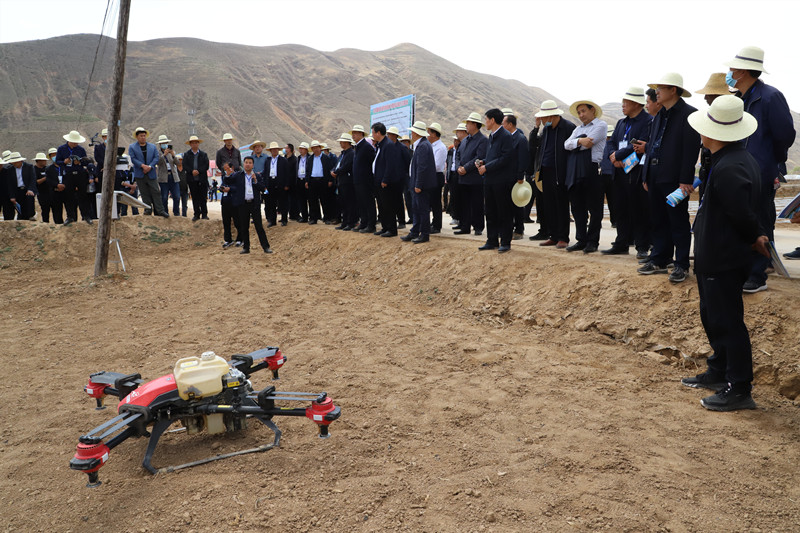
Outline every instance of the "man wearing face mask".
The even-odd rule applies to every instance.
[[[102,142],[94,144],[94,158],[96,165],[98,179],[102,179],[102,175],[104,167],[105,161],[106,147],[108,135],[108,131],[105,127],[101,132]]]
[[[759,199],[759,220],[770,241],[774,241],[774,230],[776,215],[774,200],[779,176],[786,173],[786,161],[788,157],[788,150],[794,142],[796,134],[793,125],[793,120],[784,95],[778,90],[760,80],[761,73],[768,73],[764,68],[764,50],[754,46],[744,47],[727,65],[730,69],[726,76],[726,83],[737,90],[737,94],[744,102],[745,111],[755,117],[758,123],[758,129],[744,141],[748,152],[756,159],[761,170],[761,187]],[[770,263],[770,259],[754,252],[752,270],[743,287],[744,292],[753,293],[767,290],[767,276],[765,271]]]
[[[48,163],[51,160],[43,153],[38,153],[34,159],[35,163],[36,183],[38,193],[37,197],[40,205],[42,221],[46,223],[50,222],[51,200],[52,193],[46,182],[47,176]],[[55,156],[56,150],[52,148],[53,152],[53,156]]]
[[[175,156],[171,143],[172,141],[165,135],[160,135],[158,141],[159,148],[161,153],[157,165],[157,180],[161,193],[161,199],[165,212],[169,213],[168,202],[170,194],[173,199],[173,216],[180,216],[180,191],[179,178]]]

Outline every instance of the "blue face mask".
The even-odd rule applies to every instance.
[[[727,85],[732,88],[735,88],[736,85],[738,80],[734,79],[731,71],[726,72],[726,78],[725,80]]]
[[[548,128],[552,126],[552,122],[549,121],[545,123],[545,127],[549,127]]]
[[[168,148],[168,144],[162,144],[160,145],[162,149],[166,149]]]
[[[56,156],[52,156],[50,159],[54,162],[56,161]]]

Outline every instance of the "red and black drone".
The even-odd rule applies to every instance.
[[[98,471],[107,462],[110,450],[131,437],[150,437],[142,465],[151,473],[170,472],[233,456],[269,450],[280,445],[281,432],[271,420],[273,416],[306,416],[318,425],[320,438],[329,438],[328,425],[339,418],[341,411],[325,393],[277,392],[273,385],[256,392],[248,379],[255,371],[271,369],[274,381],[278,379],[278,370],[287,360],[278,347],[268,347],[245,355],[237,354],[227,361],[209,351],[198,357],[187,357],[177,361],[173,373],[145,383],[139,374],[126,374],[104,371],[91,374],[85,392],[96,400],[98,409],[103,409],[105,395],[120,398],[117,416],[80,437],[75,456],[70,462],[70,468],[89,474],[88,487],[100,486]],[[246,428],[247,418],[255,418],[267,426],[275,435],[273,442],[258,447],[215,456],[189,463],[157,469],[150,463],[160,437],[174,422],[180,422],[183,427],[175,430],[195,434],[205,429],[209,434],[239,431]],[[275,401],[312,401],[310,406],[303,408],[276,407]]]

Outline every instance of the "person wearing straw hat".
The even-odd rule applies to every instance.
[[[409,129],[412,141],[413,153],[410,169],[410,186],[412,190],[412,226],[408,235],[400,239],[406,242],[412,242],[416,244],[429,242],[430,228],[430,191],[437,187],[435,160],[428,136],[426,124],[417,120]]]
[[[289,212],[289,220],[298,221],[300,218],[300,205],[297,194],[297,157],[295,154],[295,148],[293,143],[286,143],[284,147],[284,156],[288,165],[288,172],[289,188],[287,197],[287,201]]]
[[[171,144],[172,141],[165,135],[160,135],[158,139],[158,145],[160,153],[157,168],[157,180],[160,190],[162,204],[166,213],[169,213],[168,202],[170,194],[173,199],[173,216],[180,216],[180,179],[177,172],[177,166],[175,158],[175,154]]]
[[[732,95],[731,90],[725,80],[726,76],[725,73],[714,73],[710,75],[709,79],[704,87],[694,92],[703,95],[706,103],[710,106],[717,97],[724,95]],[[706,147],[701,148],[700,163],[700,168],[698,173],[698,177],[702,182],[698,188],[700,198],[702,198],[704,190],[704,184],[707,178],[710,168],[711,153]]]
[[[512,136],[513,144],[513,148],[516,154],[517,164],[516,182],[520,185],[525,182],[525,176],[530,161],[528,141],[523,132],[517,128],[517,118],[509,108],[502,110],[504,115],[502,125]],[[525,206],[518,206],[514,203],[513,210],[513,235],[512,240],[519,240],[523,238],[524,234],[524,225],[526,216],[525,211]]]
[[[265,151],[267,144],[265,141],[255,140],[249,147],[252,152],[251,155],[253,157],[254,165],[254,172],[263,175],[269,156]]]
[[[485,124],[490,133],[486,159],[475,162],[480,174],[484,179],[484,190],[487,236],[486,243],[477,249],[482,250],[497,249],[499,254],[510,251],[513,229],[513,220],[514,206],[511,195],[513,186],[518,177],[519,166],[512,136],[502,125],[504,116],[500,109],[493,108],[484,113]]]
[[[65,207],[69,220],[70,206],[74,200],[74,185],[68,181],[68,175],[66,172],[66,164],[59,165],[55,163],[55,157],[56,149],[51,148],[49,153],[53,162],[46,168],[46,187],[49,193],[51,209],[53,214],[53,222],[56,224],[63,224]]]
[[[221,167],[226,161],[230,161],[234,171],[239,171],[242,165],[241,160],[241,154],[238,148],[233,145],[234,139],[231,133],[224,133],[222,139],[223,145],[216,153],[215,161],[217,170],[215,171],[215,175],[219,176]]]
[[[460,165],[460,160],[461,154],[460,149],[463,144],[463,140],[467,135],[466,124],[462,122],[453,131],[453,146],[448,153],[446,180],[446,184],[449,194],[449,200],[447,212],[452,218],[451,225],[458,227],[460,224],[460,202],[459,179],[458,169]]]
[[[447,148],[441,139],[443,130],[439,123],[433,122],[428,127],[428,139],[434,152],[435,164],[437,179],[437,186],[431,190],[431,197],[430,202],[432,214],[431,234],[436,234],[441,233],[442,223],[442,205],[443,201],[442,192],[445,182],[445,175],[447,160]]]
[[[191,148],[183,154],[183,166],[186,172],[187,180],[193,206],[193,222],[201,219],[208,220],[207,202],[208,182],[208,172],[210,165],[209,156],[203,151],[199,147],[203,140],[193,134],[185,144]]]
[[[412,201],[411,192],[409,186],[409,172],[410,164],[413,154],[410,147],[400,141],[399,130],[395,125],[387,129],[387,135],[396,146],[400,154],[401,159],[400,170],[403,175],[402,186],[403,193],[399,203],[397,215],[398,219],[398,229],[405,229],[406,224],[411,223],[412,209]],[[408,216],[408,222],[406,218],[406,209]]]
[[[488,139],[479,131],[483,126],[481,115],[473,111],[464,122],[467,131],[467,135],[462,142],[461,153],[457,170],[458,174],[459,190],[461,196],[459,224],[453,234],[470,234],[470,228],[474,229],[475,235],[482,235],[485,227],[483,178],[474,162],[485,159],[488,148]]]
[[[101,130],[101,135],[102,141],[94,143],[94,159],[96,164],[98,180],[101,180],[105,163],[106,147],[108,135],[108,130],[105,128]]]
[[[49,214],[52,209],[51,204],[51,192],[46,182],[47,178],[47,169],[49,158],[42,152],[38,152],[34,159],[34,171],[36,179],[37,196],[41,212],[41,218],[44,223],[49,223],[50,219]]]
[[[537,204],[537,217],[540,222],[540,233],[545,233],[547,237],[539,246],[555,246],[559,248],[567,248],[569,241],[569,226],[570,220],[568,191],[565,184],[566,179],[567,153],[563,145],[575,129],[574,124],[562,116],[563,112],[555,101],[547,100],[541,103],[540,109],[535,115],[536,121],[534,129],[530,135],[529,144],[534,176],[538,173],[542,186],[542,201]],[[537,234],[530,240],[540,240],[541,235]]]
[[[744,102],[745,110],[755,117],[758,123],[758,128],[746,141],[747,150],[754,156],[760,167],[762,180],[759,213],[760,222],[766,230],[770,241],[774,241],[774,230],[776,215],[774,201],[776,188],[779,184],[780,177],[786,174],[786,164],[789,148],[793,145],[796,135],[790,110],[783,94],[776,88],[766,84],[760,78],[762,73],[768,74],[764,67],[764,50],[754,46],[744,47],[731,61],[725,63],[729,68],[726,78],[727,85],[737,90],[737,94]],[[770,264],[770,259],[756,256],[750,276],[742,289],[746,292],[751,293],[767,290],[766,270]]]
[[[272,141],[268,148],[270,155],[266,162],[262,176],[267,188],[264,210],[267,227],[273,227],[278,223],[277,215],[280,211],[281,218],[280,222],[282,226],[286,226],[288,222],[288,193],[290,185],[290,173],[288,163],[284,157],[279,154],[281,148],[277,142]]]
[[[355,190],[352,173],[354,156],[353,141],[351,134],[344,132],[339,136],[338,141],[342,150],[334,168],[332,174],[336,178],[338,190],[339,210],[342,214],[342,223],[334,229],[346,231],[351,231],[356,227],[358,218],[357,202],[355,194]]]
[[[624,161],[630,157],[629,163],[639,156],[631,156],[634,152],[633,141],[638,140],[648,141],[652,118],[644,109],[646,97],[643,87],[629,87],[622,97],[622,110],[624,117],[618,121],[608,142],[606,159],[612,166],[613,175],[612,186],[612,194],[614,198],[616,213],[616,238],[611,248],[601,251],[606,255],[628,255],[631,242],[637,251],[637,259],[648,258],[651,242],[649,224],[648,196],[641,182],[642,166],[637,163],[626,168]]]
[[[87,140],[77,131],[73,130],[62,137],[66,142],[62,145],[58,147],[56,157],[56,164],[62,165],[66,159],[74,155],[78,156],[80,158],[86,157],[87,154],[85,150],[80,144],[85,142]]]
[[[307,179],[307,167],[306,163],[309,159],[309,144],[305,141],[298,144],[298,153],[296,171],[295,192],[297,200],[299,217],[298,222],[303,223],[308,222],[308,192],[305,186]]]
[[[328,186],[323,189],[321,201],[324,213],[324,221],[326,225],[341,224],[341,211],[339,208],[339,203],[337,197],[338,181],[332,172],[338,161],[338,157],[333,153],[327,143],[321,143],[322,156],[328,158],[329,163],[331,170],[328,176]]]
[[[682,283],[688,274],[691,233],[688,210],[689,202],[682,202],[672,207],[666,203],[665,198],[679,187],[687,197],[694,189],[695,168],[701,144],[698,133],[690,127],[687,117],[697,110],[684,101],[692,94],[683,87],[683,77],[677,73],[667,73],[657,82],[648,85],[657,91],[657,101],[663,106],[652,123],[648,142],[640,141],[634,144],[636,153],[645,155],[642,169],[644,186],[648,190],[653,246],[648,262],[637,270],[644,275],[667,273],[667,265],[674,260],[674,268],[668,277],[671,283]]]
[[[376,216],[372,166],[375,156],[375,150],[365,137],[366,133],[363,125],[354,125],[350,132],[355,143],[353,169],[353,178],[358,207],[359,225],[356,229],[361,233],[373,233],[376,228]]]
[[[243,169],[226,178],[229,189],[230,203],[236,211],[238,219],[236,226],[242,242],[242,249],[239,254],[250,254],[250,232],[251,219],[263,251],[267,254],[273,253],[262,224],[260,209],[262,192],[266,191],[265,177],[254,171],[253,156],[246,156],[243,161]],[[226,162],[227,168],[231,168],[231,162]]]
[[[33,165],[26,162],[26,158],[22,157],[19,152],[12,152],[4,162],[11,167],[6,171],[9,199],[3,207],[4,220],[13,220],[15,216],[19,220],[31,220],[35,214],[35,198],[38,193],[36,175]]]
[[[712,153],[711,171],[706,183],[704,196],[694,222],[695,248],[694,267],[697,279],[701,320],[713,353],[707,360],[707,370],[697,376],[681,379],[682,384],[689,387],[709,389],[717,392],[701,400],[701,405],[709,410],[726,411],[757,408],[751,396],[753,368],[750,338],[744,320],[742,288],[750,273],[753,251],[768,258],[768,239],[758,217],[762,173],[757,161],[740,141],[749,137],[759,127],[756,119],[744,110],[743,101],[729,94],[716,99],[707,111],[697,111],[688,116],[688,123],[701,137],[703,145]]]
[[[384,123],[378,122],[372,125],[372,135],[376,143],[375,147],[376,153],[372,168],[374,184],[378,201],[378,206],[382,230],[373,232],[373,235],[384,237],[397,237],[398,225],[397,215],[398,207],[402,201],[403,188],[405,175],[402,170],[402,158],[399,146],[390,140],[386,134],[386,129]]]
[[[147,141],[149,133],[144,127],[138,127],[134,132],[134,137],[136,141],[129,146],[128,150],[133,166],[133,176],[141,195],[142,202],[152,207],[144,211],[145,216],[155,212],[155,215],[167,218],[168,214],[164,208],[161,199],[161,191],[157,181],[157,166],[160,156],[159,149],[153,144]]]
[[[331,206],[326,205],[325,189],[333,186],[334,180],[330,174],[333,166],[330,161],[330,159],[322,154],[322,146],[320,142],[316,140],[312,140],[310,147],[312,152],[307,158],[306,163],[307,179],[305,185],[308,192],[309,210],[309,219],[308,223],[311,225],[317,224],[321,218],[325,223],[328,218],[323,218],[331,215]],[[322,202],[322,211],[319,209]]]

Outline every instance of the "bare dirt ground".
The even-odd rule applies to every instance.
[[[474,240],[436,238],[426,246],[296,224],[267,230],[276,254],[240,256],[237,249],[221,250],[221,223],[129,217],[117,228],[132,271],[99,280],[91,279],[96,229],[80,222],[67,227],[11,222],[0,223],[0,276],[6,294],[0,329],[3,345],[0,378],[0,521],[7,531],[573,531],[800,531],[800,312],[797,285],[771,276],[769,291],[746,297],[746,318],[752,334],[756,368],[755,411],[722,414],[705,411],[698,402],[704,393],[680,387],[679,379],[700,369],[709,350],[699,320],[695,280],[672,287],[665,278],[636,276],[633,257],[572,256],[559,251],[518,247],[506,255],[478,253]],[[100,474],[103,486],[85,489],[86,476],[67,468],[79,436],[114,415],[113,408],[98,412],[82,390],[89,374],[101,370],[139,372],[148,380],[170,372],[176,359],[211,349],[224,357],[270,345],[280,345],[288,357],[278,390],[327,391],[344,412],[326,440],[317,439],[315,426],[305,419],[277,419],[285,435],[280,449],[225,460],[171,474],[149,475],[140,467],[146,440],[131,440],[116,448]],[[271,438],[267,429],[253,425],[241,435],[168,435],[162,440],[153,464],[164,466],[257,445]],[[268,376],[254,375],[256,389],[269,385]]]

